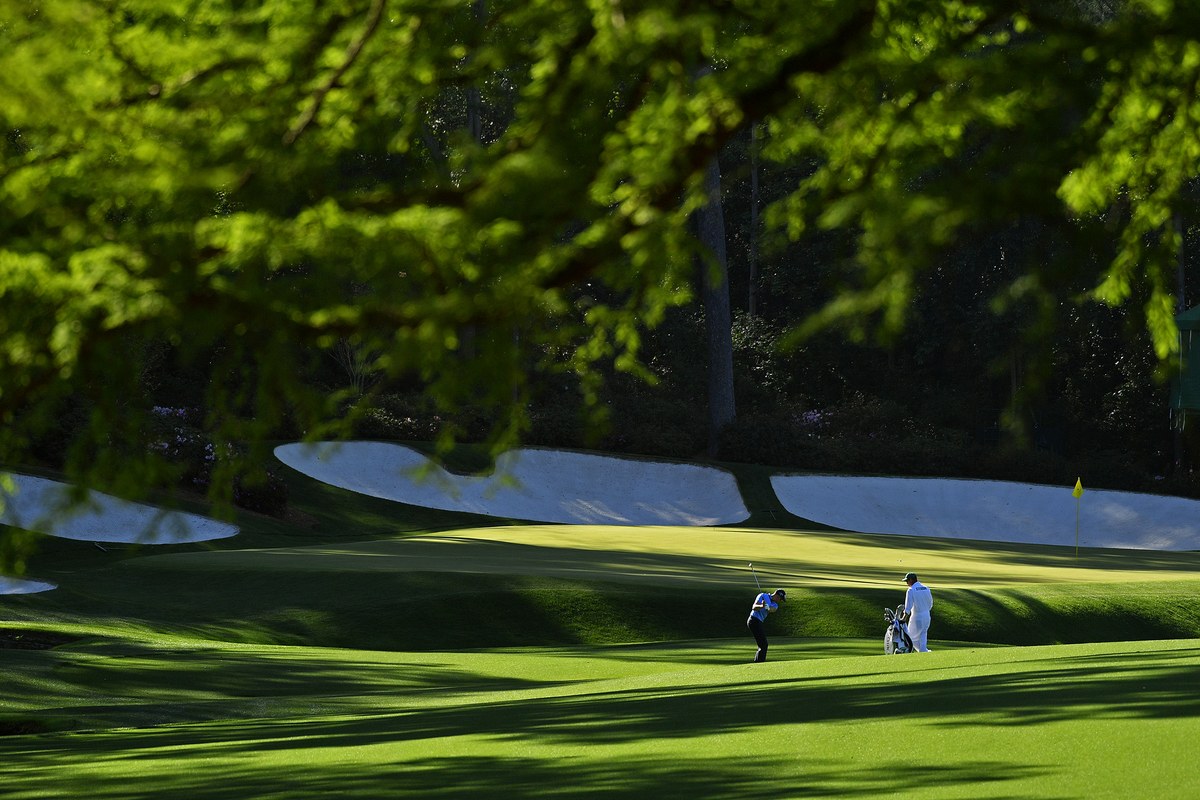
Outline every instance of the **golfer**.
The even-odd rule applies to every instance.
[[[762,592],[756,596],[747,622],[747,626],[757,642],[758,648],[754,659],[755,663],[766,661],[768,642],[765,633],[764,623],[768,614],[778,610],[779,604],[785,601],[787,595],[783,589],[778,589],[771,593]]]
[[[904,576],[904,580],[908,587],[905,597],[903,610],[907,620],[907,631],[913,643],[915,652],[929,652],[927,645],[927,638],[931,620],[931,612],[933,604],[931,592],[927,587],[920,583],[916,574],[909,572]]]

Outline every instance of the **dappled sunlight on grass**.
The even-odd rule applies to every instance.
[[[347,699],[343,708],[291,708],[288,718],[242,718],[86,733],[0,738],[0,752],[8,761],[8,797],[32,799],[48,779],[67,792],[87,786],[91,797],[118,799],[148,780],[161,795],[197,798],[307,797],[319,789],[340,797],[411,796],[453,797],[472,786],[491,797],[564,797],[584,786],[602,796],[677,796],[681,788],[708,796],[699,780],[726,780],[721,796],[834,794],[861,797],[913,789],[936,777],[939,797],[1037,796],[1041,780],[1060,779],[1070,763],[1087,768],[1102,779],[1127,770],[1083,733],[1098,725],[1110,748],[1133,748],[1155,720],[1200,732],[1200,701],[1192,690],[1200,663],[1200,644],[1175,642],[1119,646],[1112,655],[1095,646],[968,651],[902,658],[856,658],[713,666],[561,685],[537,684],[556,663],[545,653],[472,654],[522,661],[533,682],[472,693],[406,692]],[[246,651],[227,678],[259,658],[297,666],[298,674],[273,685],[263,671],[264,697],[304,682],[335,687],[344,664],[310,663],[311,654],[292,659],[266,651]],[[387,686],[383,662],[366,666],[364,681]],[[446,654],[430,675],[470,660],[466,654]],[[920,747],[933,770],[919,769],[907,748]],[[200,781],[191,763],[222,780]],[[254,675],[243,675],[241,686],[255,686]],[[239,711],[242,700],[233,697],[227,709]]]
[[[902,591],[901,575],[914,568],[940,588],[1049,583],[1094,582],[1101,574],[1105,581],[1146,581],[1200,577],[1200,553],[1163,554],[1144,551],[1082,551],[1078,559],[1071,550],[1057,547],[845,534],[751,529],[629,528],[614,526],[513,526],[467,530],[408,538],[295,548],[168,554],[143,558],[145,564],[185,565],[190,569],[218,569],[481,572],[495,574],[541,575],[607,581],[754,587],[748,564],[752,561],[763,585],[889,587]]]
[[[40,726],[62,730],[155,725],[201,720],[277,717],[344,711],[362,713],[371,708],[392,708],[429,693],[440,698],[563,683],[561,676],[540,680],[518,674],[485,660],[426,654],[410,658],[395,654],[301,648],[230,647],[199,644],[188,646],[121,640],[98,640],[52,651],[26,652],[5,661],[6,679],[0,688],[0,715],[35,714]],[[482,671],[471,667],[472,662],[481,663]]]

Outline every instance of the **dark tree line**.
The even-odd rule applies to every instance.
[[[1156,382],[1178,347],[1172,318],[1192,285],[1195,81],[1200,11],[1156,1],[1085,2],[839,0],[810,4],[683,4],[670,0],[598,8],[549,0],[380,0],[332,5],[300,0],[122,7],[90,0],[0,9],[0,76],[0,129],[0,447],[7,462],[51,461],[81,480],[141,487],[188,472],[164,452],[164,409],[185,409],[190,435],[214,461],[210,481],[218,497],[279,438],[360,435],[487,443],[492,453],[519,440],[690,457],[702,454],[802,468],[978,474],[1060,481],[1089,466],[1097,482],[1140,487],[1171,468],[1165,384]]]

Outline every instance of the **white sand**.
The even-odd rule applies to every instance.
[[[575,524],[715,526],[742,522],[749,516],[732,473],[711,467],[561,451],[522,448],[502,455],[492,476],[460,476],[445,471],[416,450],[399,445],[370,442],[287,444],[274,451],[283,463],[322,482],[367,495],[418,506],[530,521]],[[803,519],[854,532],[1068,546],[1076,544],[1076,511],[1079,546],[1174,551],[1200,550],[1200,501],[1174,497],[1088,489],[1077,504],[1071,486],[1050,486],[997,481],[819,475],[778,475],[770,481],[784,508]],[[46,479],[13,474],[16,492],[4,495],[0,523],[70,539],[99,542],[173,544],[231,537],[239,532],[236,526],[188,513],[164,510],[93,492],[83,506],[69,507],[68,486]],[[55,588],[53,584],[0,576],[0,594],[40,592]]]
[[[72,505],[69,485],[47,479],[24,475],[9,474],[13,491],[0,487],[0,524],[63,538],[93,542],[157,544],[177,544],[231,537],[239,532],[236,526],[194,514],[163,509],[123,500],[100,492],[90,492],[82,505]],[[0,595],[41,592],[56,588],[55,584],[0,576]]]
[[[749,516],[731,473],[710,467],[549,450],[521,449],[500,456],[495,474],[487,477],[452,475],[412,448],[387,443],[347,442],[283,445],[274,452],[283,463],[322,482],[368,495],[413,505],[520,520],[582,524],[711,526],[741,522]],[[820,475],[778,475],[770,481],[783,506],[798,517],[853,532],[1073,546],[1076,542],[1076,504],[1071,485],[1059,487],[998,481]],[[1079,546],[1179,551],[1200,550],[1200,501],[1175,497],[1085,489],[1079,509]]]
[[[22,579],[5,576],[0,576],[0,595],[21,594],[28,594],[46,591],[57,588],[55,584],[39,581]]]
[[[231,537],[239,532],[237,526],[189,513],[169,510],[123,500],[100,492],[90,492],[85,502],[77,506],[70,505],[70,486],[47,479],[23,475],[11,475],[15,490],[10,494],[0,488],[0,500],[3,504],[0,523],[57,537],[85,541],[154,544],[177,544]]]
[[[325,483],[379,498],[431,508],[530,521],[578,524],[709,526],[742,522],[749,516],[732,473],[703,466],[540,449],[518,449],[499,456],[494,474],[486,476],[463,476],[449,473],[415,450],[401,445],[371,442],[285,444],[274,451],[284,464]]]
[[[1075,546],[1077,500],[1071,495],[1075,485],[1054,486],[978,480],[865,477],[824,475],[773,476],[772,484],[785,509],[799,517],[848,531],[977,540]],[[1174,551],[1200,550],[1200,501],[1174,497],[1087,489],[1079,500],[1079,546]]]

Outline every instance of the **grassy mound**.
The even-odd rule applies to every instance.
[[[916,563],[936,594],[933,639],[1019,645],[1200,637],[1200,554],[1086,550],[1078,559],[1059,548],[747,528],[712,529],[563,526],[497,526],[354,541],[359,528],[349,524],[339,540],[313,544],[310,534],[251,533],[264,547],[240,549],[219,545],[103,552],[80,543],[71,550],[57,546],[56,592],[7,598],[8,614],[17,619],[88,621],[98,630],[118,619],[131,628],[245,643],[308,645],[404,651],[539,645],[602,644],[747,636],[743,623],[756,587],[741,553],[758,553],[761,581],[789,589],[789,602],[769,621],[769,632],[782,636],[868,638],[882,635],[882,610],[903,600],[902,570]]]

